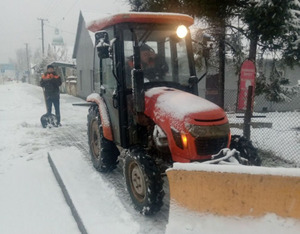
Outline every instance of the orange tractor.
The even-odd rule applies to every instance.
[[[104,19],[91,22],[87,29],[95,33],[95,50],[98,54],[99,61],[94,64],[98,66],[100,75],[99,82],[94,81],[94,85],[99,87],[100,93],[93,93],[86,98],[91,104],[88,115],[88,138],[93,164],[96,169],[101,172],[109,172],[117,166],[119,156],[124,159],[124,174],[128,191],[137,210],[145,214],[152,214],[158,211],[162,205],[162,200],[164,195],[162,177],[167,169],[175,162],[187,163],[192,162],[201,162],[224,157],[224,148],[229,148],[231,143],[231,136],[227,117],[222,108],[198,96],[198,79],[196,75],[194,61],[191,37],[188,27],[193,24],[193,20],[190,16],[179,14],[139,13],[116,14]],[[243,157],[236,151],[235,160],[241,162]]]

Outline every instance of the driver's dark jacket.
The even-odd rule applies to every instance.
[[[44,87],[45,89],[45,93],[46,99],[59,99],[60,94],[59,89],[59,87],[62,83],[60,76],[55,73],[56,72],[50,73],[47,72],[42,75],[40,82],[41,87]]]
[[[146,78],[150,81],[156,80],[159,79],[157,78],[162,79],[168,71],[169,70],[168,65],[165,61],[166,60],[159,58],[161,57],[156,57],[155,60],[155,66],[152,68],[148,68],[147,64],[142,62],[141,61],[141,66],[143,70],[144,76],[144,78]],[[131,84],[131,70],[133,69],[134,65],[133,60],[133,56],[131,56],[127,59],[125,71],[126,69],[126,74],[127,82],[130,82]]]

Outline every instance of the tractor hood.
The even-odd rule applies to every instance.
[[[158,124],[161,123],[164,125],[168,123],[170,126],[177,127],[177,125],[179,129],[182,129],[184,123],[187,123],[201,125],[214,125],[213,122],[227,122],[227,118],[224,111],[218,106],[213,103],[195,95],[179,90],[173,88],[163,87],[149,89],[145,94],[145,114]]]

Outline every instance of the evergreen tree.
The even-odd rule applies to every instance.
[[[275,52],[280,52],[286,62],[290,65],[297,61],[298,56],[300,55],[299,44],[298,40],[300,35],[299,20],[300,15],[298,10],[300,5],[298,0],[251,0],[243,7],[242,11],[241,18],[247,26],[245,33],[250,41],[249,58],[255,61],[257,53],[257,46],[259,46],[260,50],[264,52],[268,51]],[[295,56],[289,56],[293,54]]]

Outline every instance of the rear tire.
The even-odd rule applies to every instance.
[[[109,172],[116,168],[118,161],[117,159],[119,154],[119,151],[113,142],[108,140],[104,138],[102,128],[98,107],[96,106],[91,106],[87,117],[88,121],[88,141],[90,149],[91,158],[95,169],[101,172]]]
[[[163,185],[163,180],[160,172],[156,165],[154,160],[148,155],[146,153],[144,149],[137,147],[127,151],[125,159],[124,168],[124,176],[126,181],[127,189],[129,193],[133,203],[136,209],[144,215],[151,215],[159,211],[163,203],[162,201],[164,196]]]
[[[261,165],[261,159],[258,155],[258,153],[257,148],[254,147],[251,141],[246,139],[245,137],[238,135],[233,135],[231,139],[230,149],[235,149],[240,152],[240,156],[248,160],[248,165],[252,165],[259,166]]]

